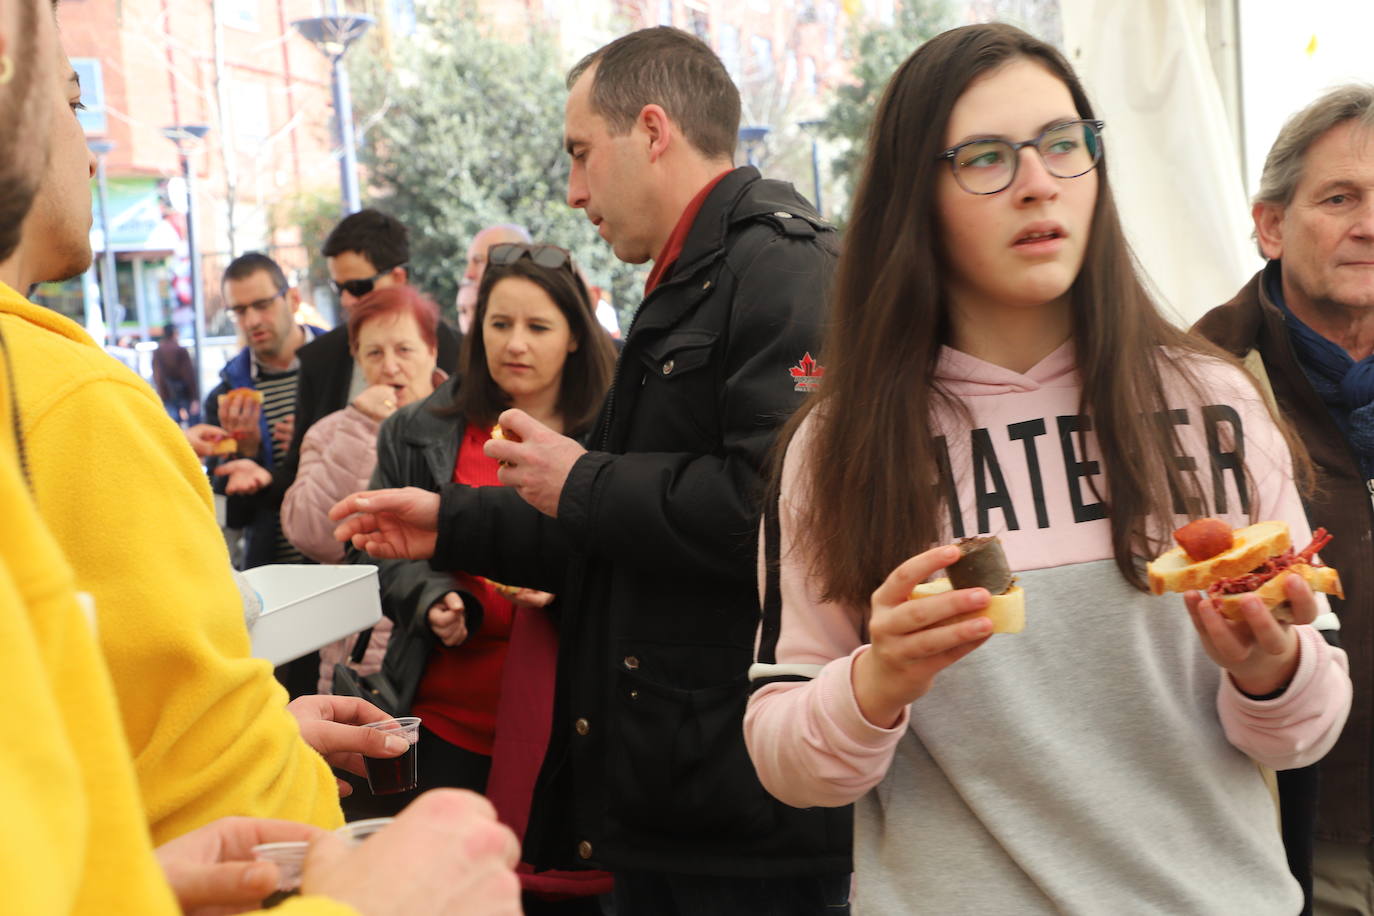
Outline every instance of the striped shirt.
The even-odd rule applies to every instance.
[[[274,425],[294,414],[298,369],[298,364],[285,371],[271,371],[255,363],[257,388],[263,396],[262,410],[270,433]],[[283,535],[279,519],[276,523],[274,563],[301,563],[308,562],[304,557]],[[282,467],[289,442],[278,442],[274,436],[267,444],[270,448],[274,467]]]

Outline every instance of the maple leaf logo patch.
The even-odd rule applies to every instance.
[[[806,352],[797,365],[788,369],[789,373],[795,380],[794,390],[800,392],[810,392],[816,389],[825,372],[824,367],[814,360],[810,353]]]

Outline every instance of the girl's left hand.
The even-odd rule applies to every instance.
[[[1221,615],[1212,601],[1195,590],[1185,593],[1185,603],[1195,628],[1209,657],[1228,672],[1239,690],[1253,696],[1265,696],[1282,690],[1292,679],[1298,665],[1298,641],[1291,624],[1278,621],[1258,597],[1248,596],[1241,601],[1242,619],[1231,620]],[[1289,576],[1285,583],[1286,594],[1292,607],[1293,624],[1307,624],[1315,620],[1319,609],[1310,587],[1299,576]]]

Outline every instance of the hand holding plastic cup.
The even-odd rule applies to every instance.
[[[420,717],[401,717],[366,724],[362,727],[377,729],[388,735],[395,735],[407,741],[409,745],[408,749],[398,757],[388,758],[364,757],[369,788],[374,795],[392,794],[413,790],[418,786],[417,745],[419,737]]]
[[[303,870],[303,863],[310,844],[305,841],[292,841],[261,844],[253,847],[252,851],[255,859],[261,861],[270,861],[277,865],[279,873],[278,889],[263,901],[263,908],[275,907],[286,899],[299,894]]]
[[[277,865],[279,873],[278,889],[263,901],[263,909],[275,907],[287,899],[299,894],[302,881],[304,860],[310,844],[305,841],[260,844],[252,848],[254,859],[261,861],[270,861]],[[389,817],[355,820],[333,831],[351,846],[356,846],[394,820]]]

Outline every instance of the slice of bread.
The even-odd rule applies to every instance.
[[[218,406],[222,409],[226,402],[234,400],[244,400],[253,401],[259,404],[263,403],[263,397],[262,392],[256,389],[247,387],[239,387],[230,390],[223,394],[219,395],[217,400]]]
[[[1167,591],[1182,592],[1194,589],[1203,590],[1217,580],[1242,575],[1260,566],[1264,561],[1289,549],[1291,542],[1287,524],[1279,521],[1264,521],[1235,531],[1233,548],[1207,560],[1194,563],[1181,547],[1176,547],[1146,565],[1151,591],[1157,595]]]
[[[945,623],[954,623],[980,616],[988,617],[993,623],[993,633],[1020,633],[1025,627],[1024,590],[1018,586],[1012,586],[1005,594],[992,596],[988,607],[982,611],[963,614],[948,619]],[[949,578],[942,578],[917,585],[911,592],[910,598],[927,597],[951,591],[951,584]]]
[[[1281,572],[1250,593],[1222,596],[1214,601],[1221,615],[1234,620],[1242,618],[1241,599],[1247,594],[1257,594],[1278,620],[1285,622],[1292,622],[1291,608],[1286,595],[1286,580],[1293,575],[1302,577],[1314,591],[1327,593],[1343,598],[1344,594],[1337,571],[1331,567],[1313,566],[1303,563],[1299,563]]]

